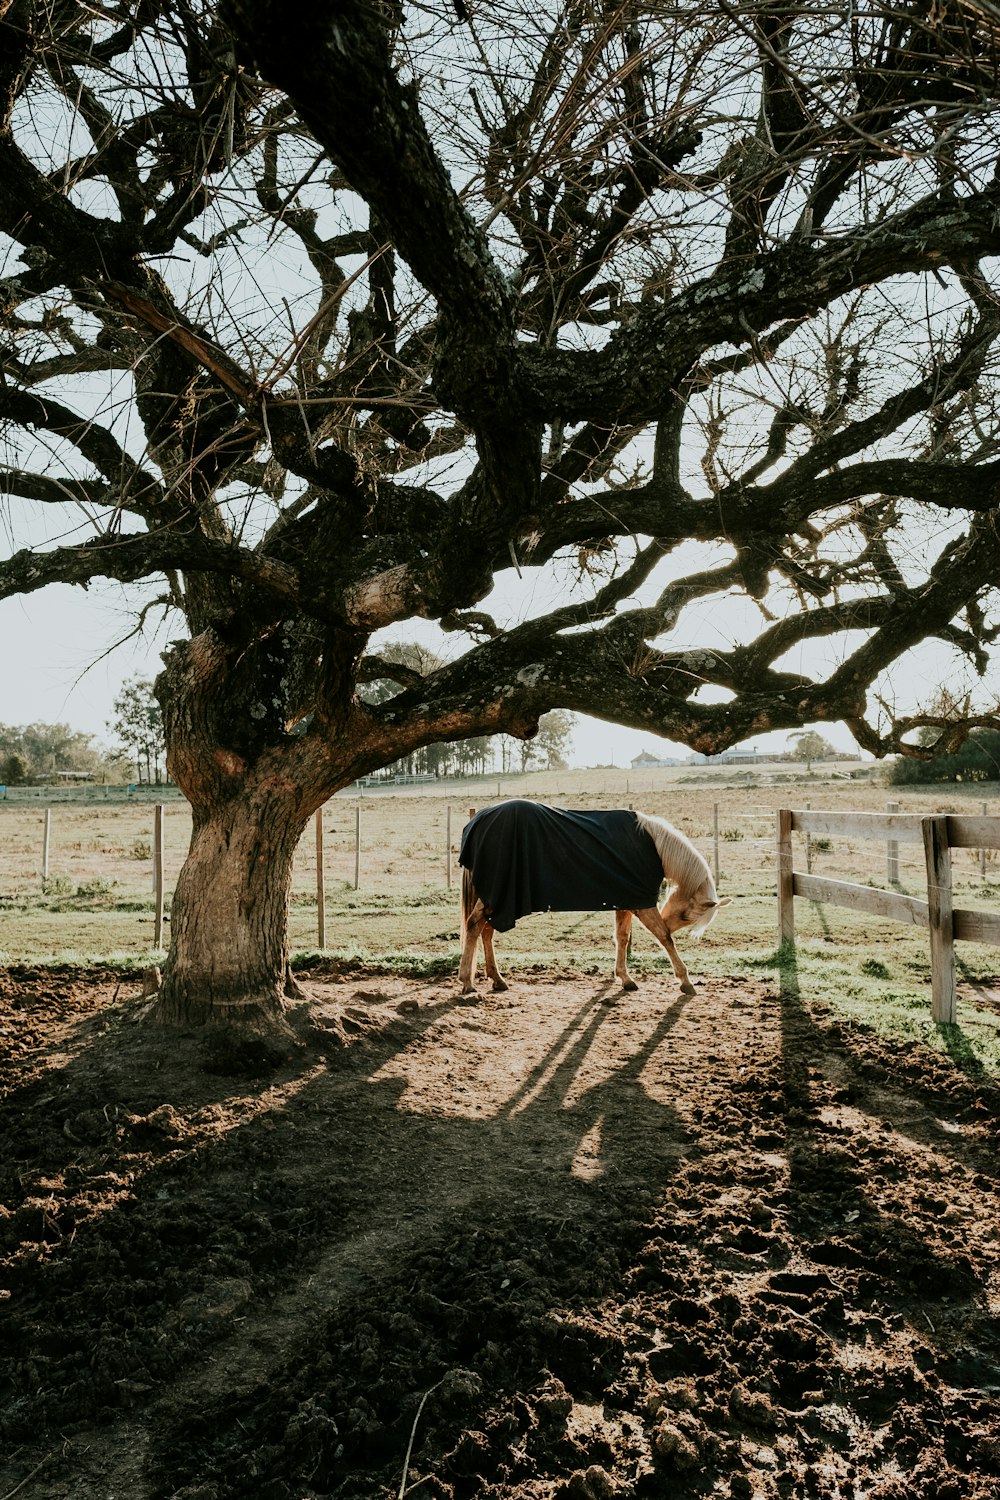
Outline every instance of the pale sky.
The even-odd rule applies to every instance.
[[[19,725],[35,722],[65,723],[108,743],[107,721],[113,717],[113,700],[125,679],[135,676],[154,677],[160,668],[160,654],[173,634],[181,634],[178,623],[148,630],[145,636],[113,646],[131,631],[137,594],[114,585],[94,583],[88,590],[59,585],[28,596],[0,601],[0,723]],[[644,749],[684,758],[687,748],[649,733],[579,718],[571,758],[573,765],[627,764]],[[816,725],[819,730],[837,749],[856,749],[852,735],[842,725]],[[788,733],[783,731],[749,740],[762,751],[787,749]]]
[[[125,680],[137,676],[153,678],[161,668],[160,654],[174,637],[185,634],[180,619],[149,612],[143,636],[133,635],[141,605],[158,594],[156,584],[124,586],[98,580],[88,588],[54,585],[31,595],[0,601],[0,724],[65,723],[107,744],[112,740],[106,725],[113,716],[113,701]],[[901,660],[878,690],[902,713],[926,705],[940,683],[958,692],[972,687],[979,703],[1000,698],[1000,658],[995,658],[985,681],[965,680],[954,653],[939,643],[927,642]],[[728,649],[737,641],[751,639],[762,626],[756,606],[741,596],[697,600],[683,611],[674,631],[657,641],[666,648]],[[499,576],[497,590],[482,605],[503,627],[542,615],[579,590],[579,581],[570,563],[558,561],[543,569],[526,568],[521,579],[508,570]],[[689,749],[645,731],[627,729],[590,719],[579,719],[570,758],[575,766],[626,765],[644,749],[684,759]],[[842,637],[813,643],[788,653],[778,665],[819,679],[857,644],[857,638]],[[709,564],[706,550],[690,543],[675,549],[625,607],[650,604],[669,576],[683,576]],[[389,639],[417,639],[448,660],[468,648],[466,637],[443,633],[428,621],[405,621],[371,642],[377,651]],[[45,544],[44,527],[54,525],[56,507],[27,507],[34,545]],[[845,725],[811,724],[839,751],[858,749]],[[752,737],[746,744],[763,752],[789,749],[789,730]]]
[[[181,625],[149,622],[144,638],[128,639],[138,606],[157,590],[95,583],[88,590],[56,586],[23,598],[0,601],[0,723],[63,722],[106,742],[114,697],[125,680],[135,676],[154,677],[160,669],[160,653]],[[196,306],[202,280],[211,275],[237,277],[242,318],[264,337],[286,296],[297,307],[315,295],[315,277],[295,236],[263,237],[221,250],[213,263],[177,254],[162,266],[182,306]],[[677,630],[661,645],[725,649],[759,631],[762,621],[747,601],[709,599],[684,610]],[[133,414],[129,377],[114,373],[75,377],[64,396],[75,408],[100,414],[133,457],[142,455],[146,443]],[[0,551],[79,540],[82,522],[75,510],[11,500],[0,511]],[[574,739],[573,764],[626,764],[643,749],[684,757],[688,749],[648,733],[581,719]],[[953,655],[932,644],[902,660],[882,689],[905,712],[927,703],[938,683],[962,687]],[[504,626],[545,612],[573,586],[569,572],[526,569],[523,581],[504,575],[499,606],[484,602]],[[849,648],[843,641],[791,653],[781,665],[819,677]],[[466,648],[464,641],[410,621],[394,630],[395,637],[423,639],[444,657]],[[857,748],[845,725],[812,725],[840,750]],[[789,731],[778,731],[747,742],[763,752],[788,748]],[[705,492],[695,429],[688,459],[694,493]],[[703,565],[679,547],[669,563],[677,576]],[[20,250],[0,238],[0,269],[16,272]],[[893,284],[900,318],[908,313],[902,287]],[[649,604],[662,580],[633,602]],[[992,697],[1000,693],[997,662],[992,669]],[[318,186],[315,203],[335,212]],[[21,459],[28,468],[36,462],[28,444]],[[40,163],[46,162],[47,142],[38,141]],[[907,295],[928,295],[920,282]],[[757,432],[749,412],[748,443]],[[237,257],[227,271],[226,256]]]

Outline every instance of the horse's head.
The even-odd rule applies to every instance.
[[[702,934],[712,921],[720,908],[732,902],[730,897],[719,898],[715,891],[714,884],[711,880],[704,883],[693,892],[683,893],[677,886],[671,889],[661,911],[661,916],[669,932],[673,933],[682,928],[689,928],[694,935]]]

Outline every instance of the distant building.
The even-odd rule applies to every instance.
[[[692,753],[686,760],[686,764],[692,766],[746,764],[754,764],[775,759],[774,755],[763,755],[755,749],[750,749],[738,747],[732,747],[717,755],[707,756],[697,752]]]
[[[670,767],[682,764],[680,760],[676,758],[657,754],[645,750],[631,759],[631,765],[634,770],[663,767]]]

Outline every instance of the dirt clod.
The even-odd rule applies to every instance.
[[[701,1500],[995,1500],[1000,1490],[1000,1245],[996,1236],[1000,1091],[953,1056],[895,1044],[751,981],[715,981],[686,998],[667,982],[608,1009],[603,977],[518,975],[509,994],[464,1000],[440,982],[334,972],[328,960],[289,1011],[290,1044],[169,1033],[142,1021],[141,979],[108,970],[0,970],[0,1493],[32,1500],[390,1500],[403,1488],[429,1500]]]

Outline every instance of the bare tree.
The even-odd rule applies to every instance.
[[[159,682],[171,773],[194,807],[193,843],[177,888],[159,1019],[280,1026],[291,855],[311,812],[350,780],[431,742],[499,733],[527,737],[551,707],[597,715],[716,752],[756,732],[842,719],[876,755],[910,744],[927,715],[893,716],[884,675],[910,648],[933,636],[981,673],[997,635],[998,309],[989,260],[1000,250],[994,10],[954,0],[796,4],[531,3],[397,5],[394,1],[136,0],[81,7],[64,0],[0,0],[0,226],[11,252],[0,295],[6,332],[0,400],[12,521],[51,517],[51,529],[0,563],[0,596],[98,578],[159,583],[140,600],[179,621]],[[452,634],[428,673],[384,659],[378,633],[416,616]],[[542,569],[566,586],[544,611],[522,603]],[[388,677],[399,691],[375,703],[356,688]],[[495,586],[517,573],[517,610]],[[959,726],[996,722],[984,709]]]

